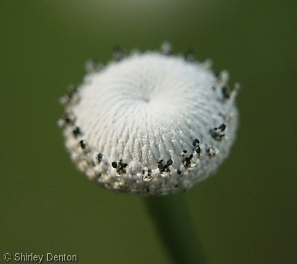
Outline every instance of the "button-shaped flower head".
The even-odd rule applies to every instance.
[[[65,107],[65,117],[58,122],[63,128],[66,147],[78,169],[85,173],[88,177],[104,187],[115,190],[146,195],[160,195],[188,189],[215,172],[218,167],[227,156],[234,141],[238,118],[238,112],[234,102],[237,92],[237,86],[230,92],[227,86],[228,74],[225,70],[218,75],[211,71],[209,62],[199,63],[195,61],[193,53],[188,53],[184,56],[175,56],[171,54],[170,45],[164,44],[160,52],[152,51],[141,53],[133,53],[127,56],[120,48],[115,50],[115,60],[104,67],[99,64],[87,63],[88,72],[82,85],[75,87],[61,100]]]

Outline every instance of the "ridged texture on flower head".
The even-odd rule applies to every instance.
[[[226,72],[216,75],[207,67],[207,63],[201,64],[194,61],[192,56],[180,57],[171,55],[167,52],[146,52],[142,54],[133,54],[124,58],[118,53],[116,57],[117,61],[109,64],[104,68],[99,70],[95,67],[88,65],[90,72],[86,77],[82,85],[74,89],[62,100],[65,105],[66,113],[60,124],[64,129],[66,145],[72,159],[79,169],[96,182],[110,189],[147,195],[172,193],[190,188],[213,173],[219,165],[228,155],[235,138],[238,115],[235,105],[236,88],[230,93],[226,85],[228,77]]]

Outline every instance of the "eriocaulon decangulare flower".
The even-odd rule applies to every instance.
[[[81,85],[71,88],[68,94],[61,99],[61,103],[65,105],[65,116],[58,121],[64,132],[66,148],[77,168],[98,184],[112,190],[145,195],[161,195],[186,190],[213,174],[227,156],[234,141],[238,122],[238,113],[235,102],[239,84],[231,92],[228,87],[228,71],[223,71],[217,74],[212,71],[210,60],[202,63],[196,61],[193,52],[188,52],[184,55],[173,55],[169,43],[163,43],[160,51],[132,52],[128,54],[119,48],[114,50],[114,59],[105,66],[94,62],[87,62],[86,67],[88,72]]]

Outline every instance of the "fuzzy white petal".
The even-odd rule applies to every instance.
[[[65,122],[64,131],[66,146],[78,168],[91,178],[108,188],[126,192],[144,194],[166,194],[190,188],[213,173],[227,156],[234,141],[237,126],[238,114],[234,101],[236,91],[228,95],[225,86],[228,79],[228,73],[224,71],[218,77],[207,67],[203,64],[187,61],[181,57],[168,56],[158,52],[148,52],[141,54],[133,54],[118,62],[111,63],[101,71],[93,71],[85,77],[85,81],[71,97],[66,105],[66,112],[72,116],[72,120]],[[75,96],[79,98],[73,102]]]

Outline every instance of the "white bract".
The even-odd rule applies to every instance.
[[[171,55],[169,46],[165,45],[162,52],[149,51],[144,53],[136,53],[126,56],[120,50],[116,50],[116,60],[103,67],[98,64],[88,63],[87,67],[89,72],[86,76],[82,85],[71,90],[62,100],[65,105],[65,117],[58,122],[63,127],[66,147],[78,169],[84,172],[91,179],[107,188],[130,193],[136,193],[146,195],[160,195],[188,189],[215,172],[218,167],[227,156],[234,141],[238,118],[238,113],[235,104],[235,97],[237,93],[237,85],[231,93],[227,87],[228,75],[226,71],[216,75],[209,68],[209,62],[199,63],[195,61],[192,53],[188,53],[185,57]]]

